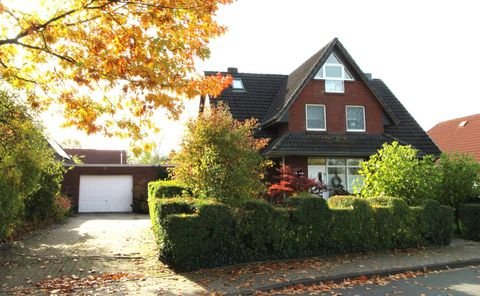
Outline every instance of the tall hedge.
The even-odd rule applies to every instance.
[[[463,227],[463,233],[465,238],[476,241],[480,241],[480,204],[476,203],[477,204],[463,204],[460,206],[459,213],[460,220]]]
[[[381,199],[360,199],[349,196],[350,201],[342,200],[347,206],[330,208],[322,198],[306,196],[292,199],[285,207],[279,208],[259,200],[248,202],[239,208],[232,208],[218,202],[184,198],[162,199],[150,199],[151,207],[155,208],[156,231],[160,249],[160,258],[177,270],[192,270],[242,262],[356,252],[370,251],[374,250],[448,244],[451,238],[453,218],[452,208],[441,206],[437,201],[428,201],[418,207],[408,207],[403,200],[382,197]]]

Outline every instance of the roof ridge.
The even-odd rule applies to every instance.
[[[244,72],[230,73],[226,71],[203,71],[205,75],[215,74],[219,73],[223,75],[224,74],[232,74],[251,75],[255,75],[274,76],[281,76],[286,77],[289,75],[287,74],[283,74],[265,73],[260,73]]]
[[[467,119],[475,118],[476,120],[477,116],[479,120],[480,118],[480,113],[476,114],[474,114],[461,117],[450,119],[438,122],[435,126],[430,129],[431,130],[436,127],[442,124],[458,121],[469,120]]]

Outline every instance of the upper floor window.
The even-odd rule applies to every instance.
[[[346,106],[346,121],[347,131],[352,132],[364,132],[366,131],[365,124],[365,110],[364,106]]]
[[[315,79],[325,79],[325,92],[344,93],[344,80],[353,80],[352,76],[335,55],[332,53],[328,58],[325,63],[320,70],[316,73]]]
[[[307,104],[306,105],[306,128],[307,130],[318,131],[325,131],[326,129],[325,105]]]
[[[242,78],[233,78],[232,83],[232,89],[235,90],[244,91],[244,88],[243,83],[241,79]]]

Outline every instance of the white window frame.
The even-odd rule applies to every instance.
[[[348,72],[345,68],[345,66],[341,63],[339,58],[333,53],[332,54],[339,63],[324,63],[319,71],[315,76],[314,79],[318,79],[325,80],[325,91],[329,93],[344,93],[345,91],[345,86],[344,81],[352,81],[354,80],[352,76],[349,72],[349,74],[351,78],[346,78],[346,74],[344,73]],[[327,66],[341,67],[341,73],[342,73],[341,77],[327,77],[326,74],[326,67],[329,67]],[[327,91],[326,84],[328,80],[333,81],[342,81],[342,90],[337,91],[333,91],[331,90]],[[317,75],[320,73],[321,71],[321,75]]]
[[[306,130],[309,131],[325,131],[327,130],[326,121],[326,106],[323,104],[305,104],[305,118]],[[324,127],[323,129],[319,128],[309,128],[308,125],[308,107],[310,106],[323,107],[324,117]]]
[[[346,105],[345,108],[345,115],[346,131],[349,132],[366,132],[366,121],[365,106],[357,105]],[[363,129],[349,129],[348,124],[348,108],[362,108],[363,114]]]

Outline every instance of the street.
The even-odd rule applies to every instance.
[[[348,287],[339,289],[335,289],[331,292],[322,294],[323,295],[378,295],[422,295],[426,296],[441,295],[464,296],[475,296],[480,295],[480,266],[476,266],[435,272],[429,273],[415,277],[389,282],[385,286],[375,285],[368,285]]]

